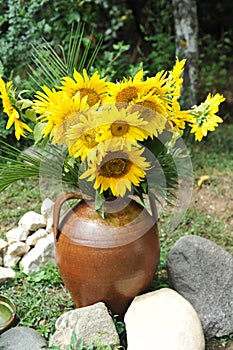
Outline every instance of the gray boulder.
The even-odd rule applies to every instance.
[[[211,241],[201,237],[191,235],[180,238],[171,249],[167,261],[167,268],[170,285],[174,289],[191,303],[200,317],[205,335],[208,338],[216,336],[220,337],[233,332],[233,256]]]
[[[0,349],[9,350],[38,350],[45,349],[46,347],[46,340],[35,330],[31,328],[23,327],[19,327],[11,328],[3,333],[0,338]]]

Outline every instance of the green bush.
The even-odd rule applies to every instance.
[[[199,82],[199,92],[205,96],[210,90],[213,94],[217,91],[223,91],[229,83],[229,71],[231,67],[232,63],[231,50],[232,52],[232,39],[233,29],[223,33],[220,39],[216,42],[210,34],[206,34],[206,35],[199,39],[199,47],[201,48],[199,56],[200,77]]]
[[[153,1],[147,1],[146,6],[142,6],[139,15],[138,10],[142,0],[133,5],[131,1],[104,0],[85,0],[78,2],[74,0],[40,0],[36,1],[32,0],[19,1],[15,0],[0,1],[2,12],[0,23],[1,64],[4,68],[5,74],[8,78],[19,75],[21,79],[27,77],[27,67],[31,60],[32,44],[42,44],[44,37],[52,46],[68,44],[68,40],[71,24],[81,21],[86,23],[87,34],[95,44],[102,35],[103,43],[100,58],[100,67],[115,61],[115,53],[117,57],[117,62],[122,68],[117,70],[121,73],[128,69],[129,63],[136,64],[142,62],[148,70],[154,71],[164,68],[164,60],[169,67],[169,58],[174,50],[174,46],[171,35],[173,26],[171,6],[164,0],[156,1],[155,5]],[[18,83],[25,83],[18,78]],[[124,46],[124,51],[120,50]]]

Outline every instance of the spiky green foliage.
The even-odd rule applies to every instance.
[[[91,39],[87,40],[85,37],[85,25],[79,22],[76,26],[72,25],[67,51],[61,44],[54,48],[44,39],[43,45],[35,46],[37,45],[32,45],[33,48],[32,53],[32,59],[34,63],[34,67],[30,66],[31,74],[31,78],[36,86],[39,87],[45,85],[51,88],[59,84],[62,77],[67,76],[72,76],[75,67],[78,71],[82,71],[84,67],[88,72],[95,60],[101,45],[101,39],[96,43],[93,50],[91,50],[92,43]]]
[[[75,164],[69,162],[69,159],[64,157],[64,149],[54,146],[50,146],[45,150],[29,149],[23,152],[18,149],[3,142],[0,142],[1,148],[3,155],[0,156],[0,192],[7,188],[12,183],[25,178],[39,178],[43,179],[46,178],[52,180],[61,181],[61,184],[78,187],[78,173],[79,165],[77,161]]]

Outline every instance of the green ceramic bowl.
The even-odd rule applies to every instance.
[[[0,295],[0,333],[1,333],[5,330],[10,327],[10,326],[13,322],[15,318],[16,312],[16,307],[15,305],[10,299],[3,295]]]

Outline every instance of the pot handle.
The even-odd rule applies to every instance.
[[[60,235],[59,226],[59,221],[61,208],[64,203],[65,202],[70,199],[83,199],[82,195],[72,192],[66,192],[68,193],[64,193],[60,196],[59,196],[55,202],[54,206],[53,215],[53,229],[55,241],[58,241],[59,233]]]

